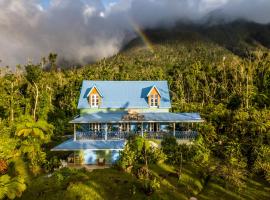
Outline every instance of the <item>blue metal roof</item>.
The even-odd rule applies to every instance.
[[[102,95],[102,100],[100,108],[149,108],[147,99],[147,95],[154,85],[160,93],[161,97],[160,102],[160,108],[171,108],[171,105],[167,81],[91,81],[83,80],[79,101],[78,104],[78,109],[86,108],[90,108],[88,101],[87,96],[90,90],[95,86]]]
[[[70,139],[66,141],[51,149],[51,151],[69,151],[84,150],[88,149],[95,150],[123,150],[125,145],[125,140],[78,140],[74,141],[73,139]]]
[[[76,118],[69,122],[72,123],[100,123],[113,122],[117,122],[122,120],[122,117],[127,113],[121,112],[113,112],[109,113],[101,112],[98,112],[90,114],[85,114]]]
[[[144,116],[143,122],[203,122],[202,118],[201,118],[199,113],[180,113],[160,112],[155,112],[153,113],[141,113],[139,114]],[[127,112],[114,112],[110,113],[98,112],[96,113],[90,114],[86,114],[78,117],[69,122],[72,123],[108,123],[125,122],[122,120],[123,116],[127,114]]]
[[[201,118],[199,113],[172,113],[168,112],[166,113],[143,113],[145,122],[146,121],[169,122],[203,122],[202,118]]]

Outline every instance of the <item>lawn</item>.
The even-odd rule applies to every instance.
[[[128,199],[132,200],[143,199],[188,199],[192,196],[202,199],[261,199],[259,200],[270,199],[270,185],[257,178],[248,179],[246,188],[245,188],[240,191],[232,191],[216,182],[210,181],[208,184],[204,185],[202,180],[199,179],[192,167],[188,166],[184,167],[183,174],[179,183],[179,181],[173,167],[165,164],[150,165],[151,171],[160,179],[160,189],[149,196],[144,193],[140,182],[137,178],[129,174],[113,168],[95,170],[91,172],[85,170],[67,169],[63,169],[52,174],[52,176],[48,177],[44,175],[33,179],[28,187],[27,191],[23,194],[22,199],[28,200],[35,199],[43,200],[47,199],[80,199],[84,200],[89,199],[108,199],[112,200],[117,199]]]

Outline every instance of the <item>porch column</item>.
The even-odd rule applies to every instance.
[[[175,123],[173,123],[173,135],[175,138]]]
[[[76,124],[74,122],[74,141],[76,141]]]
[[[118,137],[120,140],[121,136],[122,128],[122,124],[120,122],[119,124],[119,135]]]
[[[144,136],[143,131],[143,121],[141,124],[141,137],[143,137]]]
[[[106,122],[105,127],[105,140],[107,140],[107,134],[108,126]]]

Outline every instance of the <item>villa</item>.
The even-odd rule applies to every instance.
[[[87,164],[96,164],[98,158],[105,158],[107,164],[115,162],[119,156],[119,151],[123,150],[127,138],[132,135],[137,135],[151,139],[161,139],[167,135],[175,136],[178,141],[189,141],[195,139],[198,134],[196,128],[199,122],[204,122],[198,113],[170,113],[171,105],[170,95],[167,81],[91,81],[85,80],[82,84],[78,105],[80,114],[68,123],[73,124],[74,130],[74,134],[73,138],[68,140],[52,149],[52,151],[73,151],[75,156],[74,163],[79,151],[82,156],[82,163]]]

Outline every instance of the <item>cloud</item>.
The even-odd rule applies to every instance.
[[[201,23],[209,14],[214,13],[227,20],[233,20],[241,18],[259,23],[270,23],[270,0],[164,0],[119,0],[103,5],[101,1],[97,0],[51,0],[49,6],[42,7],[39,0],[0,0],[0,54],[1,66],[8,65],[13,67],[17,64],[23,64],[30,60],[38,62],[41,57],[47,55],[51,52],[55,52],[62,58],[66,60],[83,64],[116,54],[124,43],[128,41],[136,35],[131,22],[134,22],[143,28],[149,28],[161,26],[171,26],[179,20],[186,20],[196,23]]]

